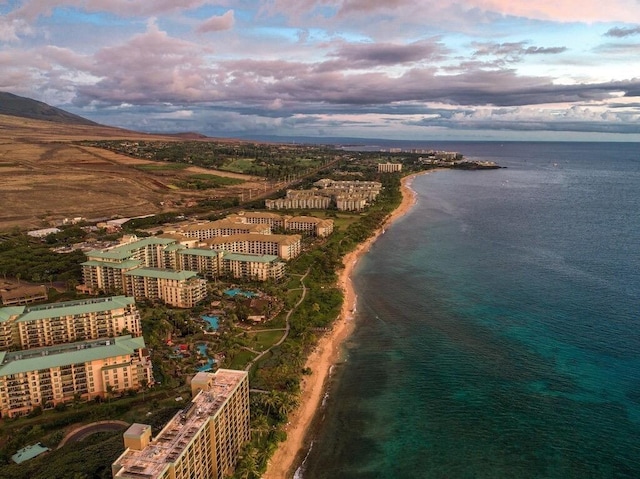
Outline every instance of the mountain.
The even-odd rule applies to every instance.
[[[32,119],[75,125],[100,126],[99,124],[79,116],[70,113],[58,108],[50,106],[45,103],[24,97],[19,96],[6,92],[0,92],[0,115],[6,115]]]

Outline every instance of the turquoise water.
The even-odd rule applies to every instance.
[[[218,316],[214,316],[202,315],[201,318],[202,319],[209,325],[208,328],[209,331],[215,331],[218,329],[219,325],[219,318]]]
[[[214,359],[208,358],[207,363],[197,368],[198,371],[203,372],[210,371],[213,367],[213,366],[216,362]],[[206,344],[201,343],[196,346],[199,352],[202,357],[207,357],[207,350],[208,348]]]
[[[258,295],[255,293],[250,291],[246,291],[236,288],[232,288],[234,289],[228,289],[224,291],[224,295],[225,294],[229,296],[234,297],[237,295],[241,295],[244,296],[248,298],[256,297]]]
[[[640,149],[635,144],[513,144],[447,145],[451,149],[509,166],[504,170],[473,172],[445,171],[417,178],[413,185],[420,198],[411,212],[388,229],[359,263],[354,280],[358,295],[357,329],[346,346],[346,362],[337,368],[309,456],[298,476],[306,478],[640,478]]]

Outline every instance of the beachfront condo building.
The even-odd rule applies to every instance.
[[[142,334],[139,312],[132,297],[115,296],[104,298],[94,298],[58,303],[0,308],[0,350],[20,350],[51,346],[57,344],[111,337],[127,334],[138,337]]]
[[[257,212],[243,211],[232,217],[244,222],[255,224],[267,224],[272,228],[279,228],[286,231],[298,231],[320,237],[324,237],[328,236],[333,232],[334,222],[332,219],[326,219],[309,216],[290,216],[267,212]]]
[[[14,417],[27,414],[37,407],[45,409],[53,407],[58,404],[77,400],[89,400],[96,397],[104,397],[129,390],[137,390],[153,383],[151,362],[143,338],[127,335],[119,337],[63,344],[41,348],[10,352],[0,352],[0,413],[2,417]]]
[[[140,240],[132,236],[119,246],[86,252],[87,260],[82,264],[83,290],[90,293],[115,292],[141,299],[159,300],[176,307],[190,308],[206,296],[206,281],[197,275],[212,278],[229,275],[237,279],[241,278],[265,280],[282,278],[285,265],[283,261],[295,258],[302,250],[300,234],[284,235],[247,233],[212,237],[202,240],[198,237],[208,237],[212,229],[198,233],[197,225],[192,225],[190,231],[194,238],[186,238],[179,232],[168,233]],[[270,224],[247,224],[245,226],[254,227],[271,232]],[[325,231],[330,225],[321,225],[319,230]],[[230,222],[236,226],[245,219]]]
[[[265,200],[265,207],[270,210],[293,209],[328,209],[331,205],[331,196],[321,194],[314,190],[287,190],[285,198],[269,199]]]
[[[398,172],[402,171],[402,163],[394,163],[389,162],[385,163],[379,163],[377,166],[377,171],[380,173],[391,173]]]
[[[340,211],[363,211],[368,205],[368,200],[360,194],[354,194],[342,193],[335,196],[336,207]]]
[[[249,391],[248,372],[220,369],[213,373],[201,372],[196,374],[191,381],[192,401],[169,421],[156,437],[152,437],[151,426],[143,424],[133,424],[123,435],[125,451],[112,465],[112,474],[114,479],[224,479],[233,472],[242,447],[250,440]]]
[[[278,256],[272,255],[266,255],[230,253],[225,253],[224,258],[224,270],[230,276],[237,279],[247,279],[257,281],[263,281],[272,280],[277,281],[283,278],[285,273],[285,264]]]
[[[204,223],[197,223],[182,227],[176,232],[187,238],[195,238],[200,240],[204,240],[217,237],[244,234],[252,234],[267,235],[272,233],[269,224],[253,224],[244,222],[234,217],[230,217],[225,219]]]
[[[334,222],[330,219],[325,219],[308,216],[295,216],[286,218],[286,229],[292,231],[299,231],[313,236],[322,237],[327,237],[333,232]]]
[[[124,289],[127,294],[139,299],[159,300],[169,305],[180,308],[191,308],[206,297],[207,293],[206,280],[199,277],[197,272],[191,271],[179,271],[167,269],[145,267],[141,267],[124,273]]]
[[[275,213],[268,212],[246,211],[241,211],[229,217],[239,221],[243,221],[250,224],[266,224],[273,228],[285,229],[285,220],[286,216]]]
[[[274,234],[268,235],[243,234],[212,238],[203,242],[211,249],[222,250],[233,253],[264,255],[274,255],[286,261],[295,258],[301,253],[302,249],[301,235],[297,234],[291,235],[278,235]]]
[[[339,211],[361,211],[376,199],[382,189],[382,183],[373,181],[339,181],[328,179],[321,179],[314,183],[314,188],[309,190],[287,190],[285,198],[265,200],[265,208],[270,209],[326,209],[334,205]]]

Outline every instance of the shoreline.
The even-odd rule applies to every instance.
[[[330,379],[332,367],[341,360],[342,346],[355,327],[354,314],[357,302],[357,297],[351,279],[353,272],[358,261],[385,230],[390,225],[409,211],[417,201],[417,197],[411,186],[413,180],[416,176],[430,173],[429,170],[412,174],[402,178],[401,183],[402,200],[399,206],[391,212],[380,228],[375,231],[373,235],[343,257],[344,268],[339,273],[338,283],[343,291],[344,299],[340,314],[332,326],[331,331],[320,338],[317,345],[307,359],[305,366],[312,370],[312,374],[303,378],[301,384],[300,406],[291,414],[286,428],[287,436],[286,440],[279,444],[276,451],[270,460],[263,479],[278,479],[291,478],[302,460],[301,453],[306,453],[306,446],[309,440],[309,431],[319,409]]]

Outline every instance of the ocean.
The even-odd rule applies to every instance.
[[[334,368],[327,397],[314,430],[312,446],[296,476],[306,479],[423,478],[562,478],[640,478],[640,145],[627,143],[448,143],[423,146],[462,152],[468,158],[494,161],[508,168],[488,171],[440,171],[415,178],[412,185],[419,198],[412,210],[385,231],[358,264],[353,278],[358,296],[355,332],[345,345],[344,362]]]

